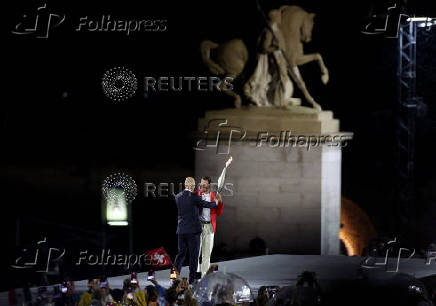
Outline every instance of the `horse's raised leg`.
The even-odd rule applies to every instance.
[[[210,58],[210,51],[211,49],[215,49],[219,47],[219,44],[213,42],[208,40],[205,41],[201,42],[200,47],[201,55],[203,62],[209,69],[213,74],[218,75],[225,74],[225,70]]]
[[[309,62],[313,61],[317,61],[322,73],[321,78],[322,82],[326,85],[329,79],[329,75],[327,67],[326,67],[322,58],[321,54],[317,53],[311,53],[313,54],[308,54],[300,56],[296,58],[296,64],[299,65],[303,65]]]
[[[321,111],[322,109],[320,105],[315,101],[308,91],[305,84],[304,80],[303,80],[299,71],[298,66],[292,66],[289,70],[291,76],[294,81],[302,92],[305,98],[316,110]]]
[[[240,95],[236,93],[233,89],[229,88],[225,82],[223,81],[222,81],[219,86],[220,90],[230,96],[234,98],[234,103],[236,108],[240,108],[242,104],[242,101]],[[233,75],[227,75],[226,77],[231,78],[233,81],[236,77]]]

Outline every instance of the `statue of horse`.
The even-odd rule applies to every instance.
[[[262,49],[261,53],[268,54],[274,53],[275,58],[280,70],[279,74],[281,79],[281,88],[288,87],[284,78],[290,76],[292,80],[302,92],[307,102],[311,104],[314,108],[320,111],[321,107],[311,96],[299,71],[298,66],[305,64],[312,61],[317,61],[321,71],[321,80],[325,85],[329,79],[329,73],[323,61],[322,56],[318,53],[308,54],[304,54],[303,47],[303,43],[307,43],[311,41],[312,31],[314,24],[314,18],[315,14],[309,13],[297,6],[290,6],[286,5],[269,12],[269,24],[262,37]],[[235,78],[240,75],[248,61],[248,51],[246,46],[241,39],[233,39],[224,43],[220,44],[215,43],[209,40],[203,41],[200,46],[202,60],[212,74]],[[264,83],[256,84],[259,89],[265,91],[271,78],[257,76],[256,79]],[[225,92],[235,98],[235,107],[241,107],[241,98],[239,94],[230,90],[225,90]],[[258,54],[259,61],[258,66],[267,64],[265,60],[260,61],[262,54]],[[257,67],[257,73],[268,70],[267,68]],[[281,97],[287,101],[291,101],[290,97]],[[211,50],[214,49],[214,58],[211,57]],[[287,90],[283,89],[281,95],[283,96]],[[264,105],[258,101],[253,101],[259,105]],[[273,103],[273,105],[281,105],[281,103]],[[244,86],[244,93],[246,94],[246,86]],[[286,77],[281,71],[285,71]],[[286,93],[289,95],[289,88]]]

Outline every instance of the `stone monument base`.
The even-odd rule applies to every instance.
[[[339,121],[334,119],[331,112],[318,113],[310,109],[298,106],[293,111],[273,108],[233,109],[206,113],[205,118],[199,119],[199,130],[206,132],[205,146],[196,151],[195,160],[195,171],[196,179],[209,175],[215,183],[224,166],[229,153],[235,160],[227,171],[223,215],[217,218],[217,231],[215,237],[215,244],[226,243],[229,249],[244,251],[248,250],[250,240],[257,237],[263,239],[270,252],[284,252],[298,254],[315,254],[332,255],[339,254],[340,207],[341,199],[341,147],[347,139],[351,139],[352,133],[339,133]],[[228,129],[241,130],[235,140],[225,138],[236,134],[229,133]],[[301,137],[299,142],[290,136]]]

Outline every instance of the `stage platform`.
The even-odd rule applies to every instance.
[[[295,284],[297,278],[299,274],[306,270],[316,272],[321,286],[325,289],[335,283],[355,279],[359,277],[358,271],[362,257],[305,255],[266,255],[227,261],[217,263],[220,271],[227,272],[231,272],[239,275],[246,279],[252,288],[255,296],[259,287],[265,285],[271,285],[286,286]],[[426,265],[424,259],[420,258],[414,258],[410,259],[401,259],[398,272],[410,274],[418,278],[436,274],[436,262],[433,260],[430,265]],[[367,269],[369,277],[376,279],[380,279],[392,277],[395,273],[385,271],[384,267],[380,265],[380,268]],[[163,287],[170,287],[169,269],[156,271],[156,279]],[[109,277],[108,280],[111,288],[122,288],[124,278],[130,277],[128,274],[123,276]],[[142,288],[150,284],[146,279],[148,273],[138,273],[139,284]],[[83,291],[87,289],[87,280],[75,281],[76,291]],[[0,305],[8,305],[7,302],[8,295],[6,291],[0,294]],[[182,270],[182,277],[187,276],[189,267],[185,266]],[[35,293],[37,289],[33,288],[31,293]],[[389,267],[395,267],[394,263]],[[23,292],[19,288],[18,293]],[[391,258],[392,263],[396,260]]]

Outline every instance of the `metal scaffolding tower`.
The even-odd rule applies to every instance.
[[[416,95],[416,50],[417,28],[417,23],[412,21],[405,25],[401,25],[399,30],[398,43],[398,66],[397,75],[398,79],[397,96],[398,101],[397,120],[397,171],[398,175],[397,180],[397,218],[398,222],[395,227],[395,231],[410,242],[414,234],[414,180],[415,158],[415,128],[418,99]]]

